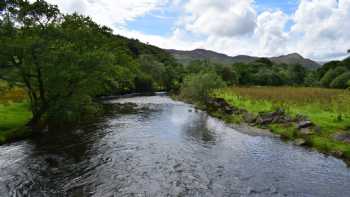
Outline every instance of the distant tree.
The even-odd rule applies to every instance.
[[[260,69],[259,72],[254,75],[254,83],[255,85],[270,86],[275,86],[282,85],[283,83],[283,81],[280,76],[276,73],[269,69]]]
[[[317,70],[319,78],[320,80],[330,69],[334,69],[342,65],[342,62],[340,61],[333,61],[329,62],[325,64],[320,68]]]
[[[209,72],[205,72],[203,71],[201,72],[196,74],[192,74],[188,76],[184,79],[184,82],[181,89],[181,96],[185,98],[194,102],[206,102],[208,99],[210,92],[214,89],[221,88],[225,86],[225,84],[221,77],[214,72],[213,71]]]
[[[238,79],[238,84],[243,85],[252,85],[254,80],[254,78],[253,74],[257,72],[257,70],[253,68],[254,67],[249,64],[239,63],[235,63],[237,64],[233,64],[233,67],[236,73],[237,73]]]
[[[329,69],[327,73],[326,71],[326,74],[321,78],[320,83],[322,87],[329,87],[331,82],[335,79],[337,75],[334,69],[330,69],[330,71]]]
[[[215,66],[215,70],[218,75],[228,84],[226,85],[231,85],[238,84],[238,76],[235,70],[232,66],[226,65],[216,64]]]
[[[331,88],[346,88],[348,87],[348,83],[350,80],[350,72],[346,72],[342,74],[335,78],[330,85]]]
[[[207,63],[209,62],[198,60],[193,60],[195,61],[191,61],[189,65],[186,66],[186,73],[189,74],[194,73],[198,73],[204,70],[208,70],[209,68],[209,67]]]
[[[305,85],[310,87],[319,86],[320,84],[318,78],[317,71],[309,71],[311,72],[307,72],[305,79]]]
[[[256,62],[264,64],[268,66],[272,66],[273,64],[273,63],[270,59],[266,58],[260,58],[256,60]]]
[[[290,65],[288,71],[289,80],[291,84],[296,85],[300,85],[304,83],[305,78],[306,74],[306,70],[302,65],[298,64],[294,65]]]

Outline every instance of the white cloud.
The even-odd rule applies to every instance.
[[[110,26],[123,25],[128,21],[132,20],[145,14],[156,9],[159,9],[167,3],[167,0],[46,0],[50,3],[58,5],[61,10],[66,13],[70,13],[77,12],[81,14],[87,15],[91,17],[98,23]]]
[[[344,56],[347,49],[350,48],[350,35],[349,31],[350,27],[350,0],[302,0],[294,16],[294,20],[295,24],[292,28],[291,34],[294,35],[294,39],[297,44],[295,49],[308,56],[315,58],[328,58]]]
[[[96,22],[112,27],[116,33],[132,38],[137,38],[142,41],[165,48],[172,48],[186,50],[201,48],[213,50],[231,55],[245,54],[259,56],[275,56],[294,52],[298,52],[307,57],[320,60],[343,57],[350,46],[350,0],[299,0],[298,6],[295,12],[289,15],[280,10],[257,10],[256,1],[252,0],[68,0],[48,0],[48,2],[59,5],[61,11],[70,13],[75,12],[91,16]],[[155,11],[168,9],[175,6],[179,16],[178,21],[174,26],[170,35],[163,36],[155,35],[148,35],[142,32],[128,29],[126,27],[127,22]]]
[[[227,36],[234,36],[241,35],[253,32],[255,28],[256,24],[256,15],[255,11],[252,6],[252,0],[223,0],[219,1],[205,0],[190,0],[185,7],[186,13],[188,14],[184,19],[185,26],[187,30],[197,33],[202,33],[206,35]]]
[[[289,19],[287,15],[281,11],[272,12],[268,11],[265,11],[258,16],[257,23],[258,24],[254,36],[257,40],[257,44],[255,47],[259,50],[259,54],[265,56],[279,55],[285,53],[287,45],[288,37],[288,33],[284,32],[285,27]]]

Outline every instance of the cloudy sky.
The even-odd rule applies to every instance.
[[[63,12],[69,13],[76,12],[90,16],[97,22],[111,27],[116,34],[138,39],[163,48],[171,49],[191,50],[197,48],[202,48],[216,51],[231,55],[237,55],[242,54],[258,56],[274,56],[296,52],[306,57],[321,61],[333,59],[341,59],[346,56],[346,52],[350,47],[350,0],[48,0],[48,2],[58,5]]]

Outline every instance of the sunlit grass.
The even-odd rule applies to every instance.
[[[25,135],[23,128],[30,119],[32,115],[29,109],[29,103],[27,102],[24,90],[19,88],[11,88],[4,91],[0,94],[0,144],[5,142],[11,139],[19,137]]]

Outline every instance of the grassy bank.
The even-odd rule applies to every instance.
[[[278,87],[233,87],[217,90],[213,93],[213,97],[218,98],[222,98],[230,105],[246,110],[255,116],[257,116],[263,112],[273,112],[279,109],[283,109],[288,116],[294,118],[302,115],[308,119],[316,126],[317,130],[307,134],[300,133],[295,124],[275,123],[271,123],[265,126],[273,132],[282,136],[283,138],[291,140],[302,141],[302,144],[315,148],[322,152],[332,154],[350,161],[350,142],[347,140],[350,139],[350,92],[347,90],[340,90],[316,88],[279,87]],[[242,121],[244,118],[234,115],[225,118],[237,122]]]
[[[28,122],[31,117],[31,113],[29,110],[29,105],[26,99],[24,91],[18,88],[11,88],[13,89],[8,89],[0,94],[0,144],[17,139],[25,137],[30,134],[24,129],[25,124]]]

